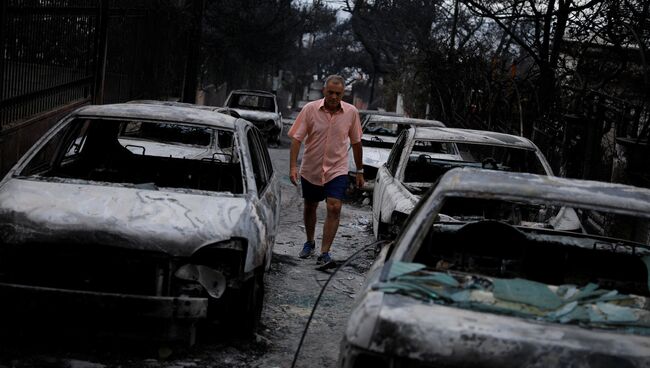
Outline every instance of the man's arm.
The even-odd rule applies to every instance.
[[[290,179],[293,184],[296,185],[298,184],[298,172],[297,161],[301,143],[298,139],[292,138],[290,150]]]
[[[362,143],[358,142],[351,145],[352,146],[353,156],[357,170],[356,177],[356,185],[360,188],[364,186],[365,182],[363,173],[362,168],[363,170],[362,151]]]

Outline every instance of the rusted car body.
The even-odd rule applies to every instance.
[[[370,191],[372,190],[377,171],[386,161],[391,149],[395,143],[399,134],[404,130],[417,126],[425,126],[442,127],[446,126],[440,121],[411,118],[396,116],[373,114],[368,114],[362,123],[363,135],[362,134],[363,157],[363,163],[364,175],[368,184],[364,189]],[[357,169],[351,150],[349,151],[349,169],[352,176]]]
[[[385,165],[381,166],[378,172],[373,193],[373,229],[375,236],[393,238],[398,235],[401,226],[423,194],[445,172],[455,167],[473,166],[506,171],[523,172],[553,176],[552,169],[539,149],[527,138],[495,132],[452,128],[424,127],[416,127],[405,131],[400,135]],[[556,228],[566,230],[578,230],[580,226],[572,210],[567,209],[563,217],[554,223]]]
[[[251,122],[272,142],[279,142],[283,128],[282,116],[277,104],[276,96],[271,92],[256,90],[245,90],[232,90],[226,100],[224,106],[242,118]]]
[[[185,325],[188,336],[169,336],[173,338],[192,338],[195,322],[206,319],[238,319],[242,330],[254,330],[261,311],[264,272],[269,267],[278,224],[280,197],[278,181],[265,146],[256,128],[246,121],[199,108],[130,103],[124,104],[83,107],[64,118],[33,146],[0,183],[0,297],[3,309],[18,311],[29,309],[83,313],[93,309],[101,317],[158,319],[171,325]]]
[[[449,170],[417,206],[399,239],[382,248],[348,322],[339,359],[340,367],[552,367],[650,367],[650,247],[650,190],[615,184],[567,179],[548,176],[466,168]],[[575,209],[585,224],[592,224],[585,233],[560,231],[543,226],[545,219],[567,206]]]

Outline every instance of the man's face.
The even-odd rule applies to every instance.
[[[325,104],[327,108],[333,110],[338,108],[344,93],[344,87],[342,84],[335,81],[329,81],[323,89],[323,93],[325,98]]]

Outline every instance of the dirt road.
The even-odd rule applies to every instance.
[[[315,270],[315,258],[304,260],[296,257],[305,239],[302,223],[302,206],[299,190],[288,181],[288,142],[284,141],[280,148],[269,149],[276,168],[281,178],[282,196],[281,222],[275,246],[271,269],[265,280],[266,295],[262,319],[262,326],[253,340],[235,340],[226,335],[217,333],[199,336],[198,344],[190,349],[133,345],[119,342],[108,345],[49,342],[31,343],[20,342],[0,347],[0,368],[11,367],[152,367],[178,368],[183,367],[289,367],[304,327],[321,287],[330,274]],[[374,253],[368,251],[338,273],[321,300],[298,360],[298,367],[331,367],[335,366],[343,330],[355,296],[363,282]],[[342,261],[364,245],[372,242],[370,207],[358,204],[346,204],[343,208],[340,227],[332,249],[333,259]],[[317,229],[317,243],[319,247],[325,209],[321,204]]]

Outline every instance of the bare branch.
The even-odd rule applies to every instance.
[[[479,10],[478,14],[489,18],[494,20],[505,32],[509,34],[511,38],[531,56],[537,64],[541,64],[542,61],[537,53],[532,49],[528,43],[527,43],[516,34],[499,19],[495,18],[489,10],[480,4],[473,0],[464,0],[470,9],[473,7]]]

